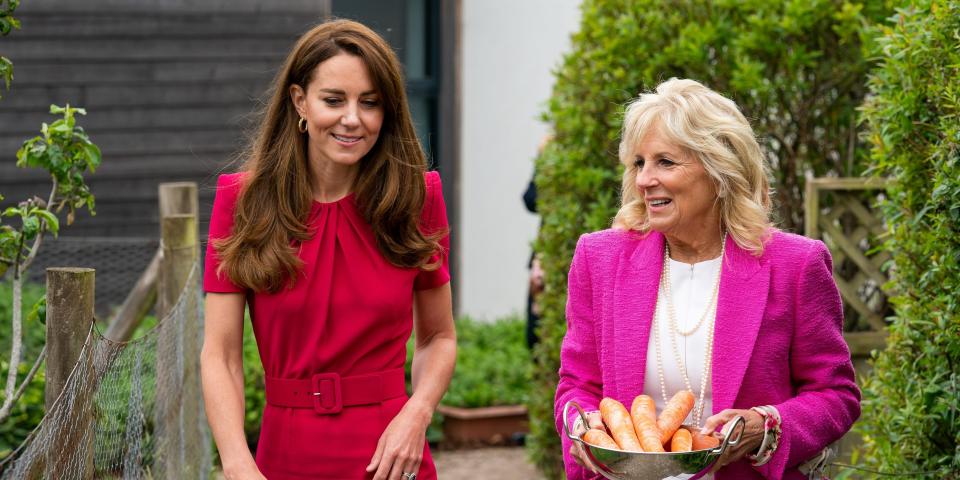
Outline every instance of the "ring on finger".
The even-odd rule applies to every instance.
[[[416,480],[417,477],[417,473],[403,472],[401,474],[402,478],[409,480]]]

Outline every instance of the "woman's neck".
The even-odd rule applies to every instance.
[[[325,203],[337,201],[351,193],[358,169],[358,165],[343,165],[327,160],[312,158],[310,162],[311,170],[311,182],[314,200]]]
[[[692,264],[716,258],[720,256],[723,250],[724,235],[722,231],[712,229],[697,235],[681,235],[665,234],[670,253],[670,258],[683,263]]]

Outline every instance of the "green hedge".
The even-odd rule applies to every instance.
[[[556,84],[543,119],[553,126],[556,139],[537,160],[539,206],[543,221],[536,248],[542,255],[546,276],[540,344],[535,353],[534,391],[531,406],[530,456],[550,479],[561,477],[560,442],[553,423],[552,402],[557,380],[559,345],[565,330],[566,277],[576,240],[581,233],[608,227],[619,203],[620,168],[616,156],[623,103],[671,77],[693,78],[733,98],[750,118],[770,158],[779,224],[787,230],[802,231],[802,196],[804,175],[857,175],[866,163],[857,146],[857,111],[866,90],[865,77],[870,64],[861,56],[863,26],[889,16],[889,1],[797,0],[788,2],[683,0],[584,0],[580,30],[572,37],[572,49],[556,72]]]
[[[530,396],[530,381],[531,369],[530,356],[525,337],[525,321],[518,317],[509,317],[490,322],[483,322],[464,317],[457,321],[458,350],[456,369],[449,388],[441,402],[445,405],[467,408],[506,405],[527,404]]]
[[[865,441],[865,461],[885,472],[937,472],[924,475],[913,473],[910,478],[960,479],[960,316],[960,1],[914,1],[877,32],[881,35],[874,51],[882,62],[870,77],[871,96],[864,108],[877,175],[897,179],[883,207],[890,232],[886,248],[893,253],[892,282],[895,315],[890,326],[887,349],[874,357],[874,369],[864,386],[863,417],[857,426]]]

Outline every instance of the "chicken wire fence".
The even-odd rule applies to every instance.
[[[40,253],[27,273],[27,281],[44,285],[46,268],[68,266],[75,267],[92,268],[96,270],[95,287],[95,309],[97,317],[101,319],[108,318],[112,309],[122,304],[127,294],[151,261],[160,243],[159,238],[115,237],[59,237],[61,238],[45,238]]]
[[[174,307],[153,328],[134,340],[121,343],[107,339],[92,325],[81,354],[61,394],[40,424],[22,445],[0,464],[0,479],[68,479],[107,478],[114,479],[177,478],[206,479],[211,471],[211,443],[203,406],[199,374],[199,355],[202,339],[201,291],[199,287],[199,263],[195,263]]]

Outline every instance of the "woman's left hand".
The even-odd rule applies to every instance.
[[[427,414],[412,406],[412,402],[408,401],[404,407],[389,424],[379,439],[377,447],[370,464],[366,468],[367,472],[377,471],[372,480],[391,480],[402,479],[402,473],[409,473],[416,474],[419,470],[422,458],[425,441],[425,433],[432,414]]]
[[[753,410],[727,409],[710,417],[706,420],[701,433],[706,435],[712,433],[718,428],[733,420],[738,415],[743,417],[745,421],[743,432],[738,443],[728,448],[715,464],[711,472],[715,472],[726,465],[742,459],[751,454],[755,454],[762,443],[764,432],[764,420],[762,416]]]

